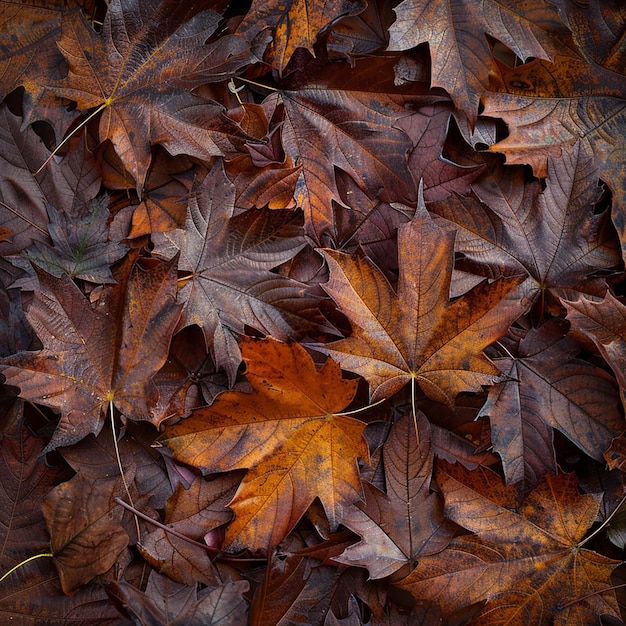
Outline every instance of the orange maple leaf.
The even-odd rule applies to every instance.
[[[283,344],[273,340],[254,340],[246,337],[240,347],[247,369],[246,375],[254,394],[233,391],[222,394],[212,406],[196,410],[190,418],[166,429],[161,441],[171,449],[176,459],[199,468],[205,473],[245,468],[249,469],[229,506],[235,511],[235,519],[226,529],[226,544],[229,550],[250,549],[267,549],[279,543],[292,529],[317,496],[322,502],[333,530],[342,520],[344,506],[363,498],[356,458],[369,461],[369,451],[362,434],[365,424],[359,420],[339,414],[354,398],[358,381],[343,379],[338,365],[329,358],[319,372],[306,351],[297,343]]]
[[[462,391],[479,391],[481,387],[501,380],[500,372],[481,350],[505,334],[512,322],[524,312],[519,288],[521,277],[507,278],[490,283],[484,282],[453,302],[448,299],[453,261],[454,233],[440,229],[431,219],[422,201],[414,219],[398,229],[399,278],[396,292],[379,269],[361,251],[352,257],[333,250],[322,250],[330,266],[330,280],[323,286],[354,326],[351,337],[318,347],[338,361],[343,368],[363,376],[371,385],[373,401],[391,396],[413,379],[431,399],[452,405],[455,395]]]

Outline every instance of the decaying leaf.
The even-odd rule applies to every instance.
[[[118,284],[107,288],[93,306],[68,277],[56,278],[42,271],[37,271],[41,288],[29,310],[28,318],[44,345],[44,350],[18,353],[2,360],[1,370],[9,383],[20,388],[23,397],[61,411],[61,420],[48,447],[66,446],[77,442],[89,433],[98,434],[111,402],[126,418],[138,420],[150,419],[149,407],[156,402],[156,389],[151,378],[165,361],[171,336],[180,315],[180,307],[175,304],[176,261],[168,263],[158,263],[148,270],[128,261],[118,276]]]

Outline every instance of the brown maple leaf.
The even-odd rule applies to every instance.
[[[76,592],[79,587],[111,568],[120,554],[127,546],[129,538],[121,523],[123,510],[118,507],[112,510],[111,502],[106,483],[116,479],[85,480],[79,473],[74,478],[55,487],[46,497],[43,504],[43,512],[50,535],[50,546],[64,593],[70,595]]]
[[[305,212],[305,232],[319,241],[327,230],[333,235],[332,201],[341,202],[335,178],[335,167],[345,171],[363,191],[373,198],[379,197],[386,202],[403,202],[411,205],[416,196],[416,186],[407,165],[407,154],[412,145],[409,138],[395,123],[410,113],[403,107],[405,99],[393,95],[335,89],[329,89],[325,84],[295,91],[284,91],[268,98],[284,102],[285,118],[282,134],[284,150],[301,170],[300,178],[296,187],[296,200]]]
[[[79,110],[85,112],[102,111],[99,124],[100,141],[110,139],[127,169],[137,181],[137,192],[141,192],[150,161],[151,144],[160,143],[172,154],[184,154],[206,159],[232,148],[226,134],[221,130],[223,106],[190,93],[198,85],[227,79],[245,65],[256,60],[243,39],[232,35],[223,36],[211,44],[204,44],[219,25],[220,15],[211,11],[198,11],[198,7],[172,0],[113,0],[109,5],[101,32],[97,34],[81,14],[70,14],[63,22],[62,35],[58,44],[69,65],[69,76],[52,88],[56,95],[75,101]],[[217,130],[210,130],[212,117]]]
[[[530,164],[536,176],[546,177],[548,156],[558,157],[571,151],[576,141],[583,143],[587,152],[593,155],[601,177],[609,186],[619,207],[626,201],[623,180],[626,163],[623,146],[625,136],[626,104],[626,73],[623,68],[611,67],[611,61],[604,58],[605,67],[594,60],[599,45],[606,52],[606,41],[614,41],[618,51],[619,43],[614,38],[600,36],[589,22],[591,15],[579,23],[587,32],[585,36],[593,40],[593,47],[583,51],[583,55],[562,45],[552,64],[538,59],[516,68],[500,67],[504,87],[485,93],[483,115],[504,119],[509,129],[509,135],[497,142],[489,141],[491,151],[504,153],[508,163]],[[624,214],[621,208],[614,218],[624,241],[626,237]],[[618,53],[615,62],[620,63]]]
[[[152,377],[165,361],[172,333],[180,315],[180,307],[175,304],[176,288],[176,261],[156,264],[146,270],[128,260],[114,276],[119,283],[106,289],[93,306],[68,277],[57,278],[37,269],[41,289],[36,292],[27,317],[44,345],[44,350],[18,353],[1,360],[0,368],[8,384],[18,386],[22,397],[60,411],[61,420],[47,449],[71,445],[91,433],[98,434],[104,421],[103,412],[109,409],[111,402],[127,418],[135,420],[150,419],[150,406],[155,403],[157,394]]]
[[[610,576],[618,562],[584,548],[584,536],[596,519],[600,505],[600,496],[591,494],[579,495],[575,474],[547,475],[518,508],[515,489],[505,488],[495,473],[483,469],[473,472],[443,463],[435,476],[445,498],[445,516],[476,534],[456,537],[443,552],[422,558],[413,572],[397,585],[412,593],[416,599],[439,603],[444,617],[472,604],[487,602],[471,625],[488,625],[496,614],[499,622],[517,626],[563,626],[596,623],[599,614],[620,615],[615,593],[610,588]]]
[[[394,10],[397,16],[396,22],[390,28],[389,50],[407,50],[425,42],[429,43],[432,62],[432,86],[445,88],[459,109],[463,110],[473,124],[477,115],[480,95],[487,87],[490,74],[497,72],[487,34],[506,45],[521,59],[532,57],[550,60],[554,46],[536,18],[541,10],[544,18],[548,11],[544,2],[537,0],[527,2],[521,7],[513,0],[489,0],[479,3],[469,0],[403,0]]]
[[[420,440],[417,442],[414,422],[407,414],[394,424],[383,448],[383,459],[385,471],[386,494],[367,482],[363,482],[366,497],[364,503],[357,503],[346,511],[342,524],[362,537],[360,542],[347,548],[332,560],[347,565],[355,565],[367,568],[371,579],[381,578],[393,574],[418,557],[438,552],[451,540],[454,533],[452,526],[444,521],[440,496],[430,491],[433,460],[433,454],[430,444],[430,429],[426,417],[418,410]]]
[[[524,481],[526,488],[534,486],[545,473],[557,469],[553,451],[553,429],[558,430],[591,457],[601,462],[611,442],[624,428],[624,421],[619,412],[619,398],[615,381],[605,370],[576,357],[581,347],[569,337],[563,337],[563,323],[553,318],[538,328],[525,331],[514,328],[499,342],[509,355],[493,359],[509,380],[490,388],[487,402],[479,412],[479,416],[490,416],[493,449],[501,455],[505,478],[508,484]]]
[[[536,300],[541,296],[541,304],[560,312],[559,295],[584,293],[602,297],[606,293],[607,283],[601,272],[613,271],[620,264],[620,249],[607,213],[594,214],[593,205],[599,198],[600,190],[597,185],[597,171],[594,163],[581,144],[576,144],[573,149],[559,159],[549,158],[545,190],[539,181],[524,182],[524,171],[496,166],[472,187],[473,194],[465,197],[456,195],[443,202],[432,204],[432,210],[460,227],[457,237],[457,248],[464,256],[458,267],[490,278],[524,272],[530,276],[529,296]]]
[[[319,372],[307,352],[296,343],[282,344],[272,340],[253,340],[245,337],[240,347],[247,367],[246,374],[254,393],[232,391],[222,394],[211,407],[196,410],[191,417],[166,429],[161,441],[171,449],[176,459],[200,468],[204,472],[222,472],[242,468],[249,469],[229,506],[235,511],[235,519],[226,529],[226,544],[229,550],[248,548],[266,550],[277,544],[288,534],[316,497],[320,499],[333,529],[340,523],[346,506],[362,497],[356,458],[369,460],[368,448],[362,434],[365,423],[339,413],[354,399],[357,381],[342,379],[339,366],[329,358]]]
[[[271,271],[275,267],[295,256],[306,244],[297,216],[291,211],[252,210],[233,217],[235,190],[218,162],[210,172],[193,187],[185,229],[153,236],[156,256],[169,258],[180,251],[179,270],[189,273],[180,292],[180,300],[185,303],[179,328],[195,324],[201,327],[217,367],[227,371],[232,386],[241,360],[238,345],[233,333],[243,334],[247,325],[282,341],[313,328],[317,316],[315,310],[319,298],[305,294],[306,285]]]
[[[455,397],[460,391],[476,391],[501,379],[501,374],[489,359],[482,353],[483,349],[506,333],[510,324],[524,312],[518,287],[523,279],[516,277],[503,279],[490,284],[485,282],[452,303],[449,298],[450,279],[453,265],[454,234],[435,225],[421,201],[414,220],[398,228],[399,278],[395,291],[379,269],[361,252],[352,257],[332,250],[322,250],[330,266],[330,279],[324,287],[348,318],[354,330],[349,338],[318,347],[338,361],[343,368],[361,375],[369,382],[373,401],[393,395],[410,381],[415,381],[431,399],[452,405]]]

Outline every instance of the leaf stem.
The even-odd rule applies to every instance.
[[[40,167],[34,174],[34,176],[38,175],[48,164],[51,160],[58,152],[63,145],[82,128],[94,117],[101,111],[109,105],[109,101],[106,101],[91,113],[66,136],[56,147]]]
[[[20,213],[15,209],[5,203],[0,200],[0,205],[4,207],[16,216],[24,221],[47,237],[49,236],[48,231],[43,229],[39,226]]]
[[[626,495],[624,495],[616,506],[610,514],[594,532],[580,542],[577,547],[580,548],[590,541],[603,530],[609,524],[611,520],[617,513],[626,500]]]
[[[346,416],[354,414],[365,411],[378,405],[384,402],[388,398],[383,398],[378,401],[374,403],[372,403],[366,406],[362,407],[349,411],[344,411],[340,412],[341,415]]]
[[[133,513],[134,515],[172,535],[208,552],[221,559],[239,562],[265,562],[266,558],[247,558],[229,557],[216,548],[202,543],[188,537],[150,517],[142,513],[122,500],[119,496],[112,499],[118,504]]]
[[[16,565],[0,577],[0,583],[11,574],[24,565],[34,560],[39,558],[46,557],[52,558],[54,555],[51,553],[44,553],[32,556],[22,561]]]
[[[141,543],[141,534],[136,510],[134,504],[125,476],[122,464],[117,441],[114,417],[113,401],[109,400],[109,405],[110,421],[115,452],[118,466],[121,478],[129,501],[135,514],[134,520],[135,522],[137,534],[137,541]]]

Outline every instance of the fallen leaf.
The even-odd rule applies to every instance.
[[[488,401],[480,411],[478,416],[490,416],[493,449],[501,456],[506,484],[523,482],[525,489],[534,486],[545,473],[557,469],[553,453],[553,428],[562,433],[589,456],[601,461],[613,438],[624,430],[625,425],[618,408],[620,403],[616,384],[612,376],[602,369],[576,357],[581,348],[570,338],[563,337],[563,324],[555,319],[545,323],[539,328],[526,331],[512,329],[507,337],[500,341],[508,356],[493,358],[508,380],[490,388]]]
[[[361,541],[347,548],[332,560],[347,565],[366,567],[372,580],[392,575],[407,564],[412,564],[423,555],[440,552],[452,538],[454,533],[452,526],[444,522],[442,504],[438,495],[430,491],[433,457],[430,445],[430,428],[425,416],[418,411],[418,426],[414,424],[412,417],[407,414],[394,424],[383,449],[383,460],[385,469],[386,495],[368,483],[364,483],[365,502],[354,505],[345,513],[342,524],[361,536]],[[416,430],[419,426],[420,440],[416,439]]]
[[[0,369],[9,383],[20,388],[22,397],[61,411],[61,420],[48,447],[67,446],[77,442],[89,433],[98,434],[104,421],[104,414],[112,402],[127,419],[150,420],[149,408],[157,399],[152,377],[165,361],[171,335],[180,315],[180,308],[174,303],[176,292],[176,263],[160,263],[147,270],[128,261],[116,276],[118,284],[107,288],[96,304],[92,306],[69,277],[56,278],[37,269],[41,289],[36,292],[27,316],[44,345],[44,350],[20,353],[2,359]]]
[[[244,40],[234,36],[223,37],[216,43],[204,45],[219,24],[219,15],[210,11],[198,11],[197,7],[169,0],[113,0],[109,5],[101,32],[97,34],[82,14],[73,14],[64,19],[59,47],[69,66],[68,76],[52,88],[56,95],[75,101],[79,110],[85,112],[102,111],[99,123],[99,141],[110,139],[126,168],[136,180],[138,194],[143,187],[150,162],[151,145],[160,143],[172,154],[185,154],[203,159],[222,154],[232,146],[224,133],[213,131],[206,120],[219,117],[223,109],[220,105],[190,93],[193,87],[234,75],[239,69],[255,60]]]
[[[110,569],[127,545],[129,538],[121,524],[122,510],[114,506],[106,489],[102,489],[102,478],[96,481],[86,480],[79,474],[71,480],[58,485],[46,497],[43,503],[43,512],[50,535],[50,548],[54,556],[53,560],[59,572],[60,580],[64,593],[71,595],[82,585]]]
[[[432,86],[444,88],[450,94],[458,109],[463,110],[473,124],[476,119],[480,97],[487,86],[490,73],[498,72],[486,34],[507,45],[520,59],[535,57],[550,60],[554,46],[536,18],[536,13],[550,11],[543,2],[532,0],[521,4],[509,0],[499,1],[491,0],[478,4],[469,0],[439,0],[432,2],[421,0],[403,0],[394,10],[397,16],[396,20],[389,30],[390,40],[388,49],[394,51],[409,49],[428,41],[432,62]]]
[[[465,255],[459,266],[463,269],[491,278],[525,272],[533,279],[528,296],[536,300],[541,296],[541,305],[560,313],[559,295],[584,293],[602,297],[606,293],[607,283],[602,273],[618,267],[620,260],[619,246],[606,211],[596,216],[592,207],[601,193],[596,183],[598,174],[593,161],[585,152],[581,144],[577,145],[560,159],[548,158],[549,167],[544,190],[539,180],[525,183],[522,169],[513,171],[498,166],[473,186],[471,195],[464,197],[456,195],[443,202],[432,205],[432,210],[460,227],[457,237],[457,249]]]
[[[407,154],[411,146],[409,138],[395,123],[409,113],[403,106],[403,99],[393,95],[365,93],[322,87],[311,87],[294,91],[284,91],[268,98],[280,98],[284,103],[285,121],[282,131],[283,147],[296,165],[302,168],[296,191],[296,199],[305,212],[305,232],[320,242],[325,231],[332,230],[332,201],[341,202],[335,179],[335,167],[343,170],[372,198],[378,197],[385,202],[403,202],[409,204],[415,200],[416,187],[407,165]]]
[[[616,617],[620,615],[610,577],[618,562],[584,548],[584,536],[596,519],[600,504],[600,496],[591,494],[579,495],[574,474],[547,475],[518,508],[515,503],[515,492],[505,488],[495,473],[484,470],[469,473],[458,466],[442,465],[436,476],[445,499],[445,515],[474,534],[456,537],[442,553],[422,558],[411,574],[397,585],[414,594],[416,599],[434,602],[440,605],[444,618],[471,604],[487,602],[472,624],[489,624],[496,614],[499,622],[522,626],[530,623],[539,626],[595,623],[599,615],[606,614]]]
[[[413,379],[431,399],[452,405],[455,397],[460,391],[476,391],[501,379],[499,371],[481,351],[505,333],[511,323],[524,312],[519,289],[521,278],[508,278],[489,284],[483,283],[461,298],[450,303],[449,290],[453,259],[454,234],[441,229],[433,223],[422,202],[413,220],[398,228],[398,250],[400,266],[397,290],[393,289],[381,272],[361,252],[352,257],[330,250],[321,250],[330,265],[330,280],[324,287],[348,318],[353,328],[353,334],[346,339],[316,347],[336,359],[343,368],[363,376],[370,384],[372,401],[390,397]],[[413,254],[415,249],[421,250],[419,255]]]
[[[580,335],[591,340],[601,355],[611,367],[619,385],[623,405],[626,406],[626,308],[620,300],[607,291],[606,295],[602,301],[593,300],[583,297],[576,301],[561,300],[567,311],[567,318],[571,323],[573,336]]]
[[[156,255],[169,258],[180,251],[179,270],[189,273],[178,296],[184,305],[179,329],[194,324],[201,327],[217,367],[227,370],[230,384],[234,383],[241,357],[234,333],[244,334],[245,325],[282,340],[295,336],[300,332],[313,329],[314,310],[319,298],[305,294],[305,285],[271,271],[275,267],[291,258],[306,245],[295,215],[290,211],[249,211],[233,217],[235,191],[219,163],[192,190],[185,229],[153,236]]]
[[[244,337],[241,348],[246,368],[246,376],[254,392],[250,394],[235,391],[223,393],[210,408],[199,409],[179,424],[166,428],[161,440],[173,453],[176,459],[199,468],[205,473],[244,468],[248,471],[229,506],[235,512],[235,520],[227,527],[225,543],[229,552],[245,548],[267,550],[276,545],[288,534],[316,497],[321,500],[333,531],[342,519],[346,505],[362,498],[356,458],[367,460],[370,454],[362,434],[365,423],[340,413],[352,400],[356,391],[356,381],[342,379],[339,367],[329,358],[319,372],[307,352],[296,343],[282,344],[272,340],[252,340]]]
[[[296,48],[303,47],[315,56],[314,44],[320,33],[336,20],[347,15],[356,15],[365,9],[366,3],[361,0],[342,0],[329,3],[320,3],[313,0],[253,0],[252,5],[235,32],[251,43],[257,55],[261,57],[281,75],[288,64]],[[266,30],[271,32],[271,37],[260,37]]]
[[[248,606],[242,595],[249,589],[248,581],[234,581],[200,589],[197,585],[189,586],[174,582],[152,570],[144,592],[124,581],[111,583],[106,589],[110,597],[126,616],[132,617],[133,623],[150,624],[166,624],[170,626],[203,626],[207,624],[242,624],[246,621]]]

